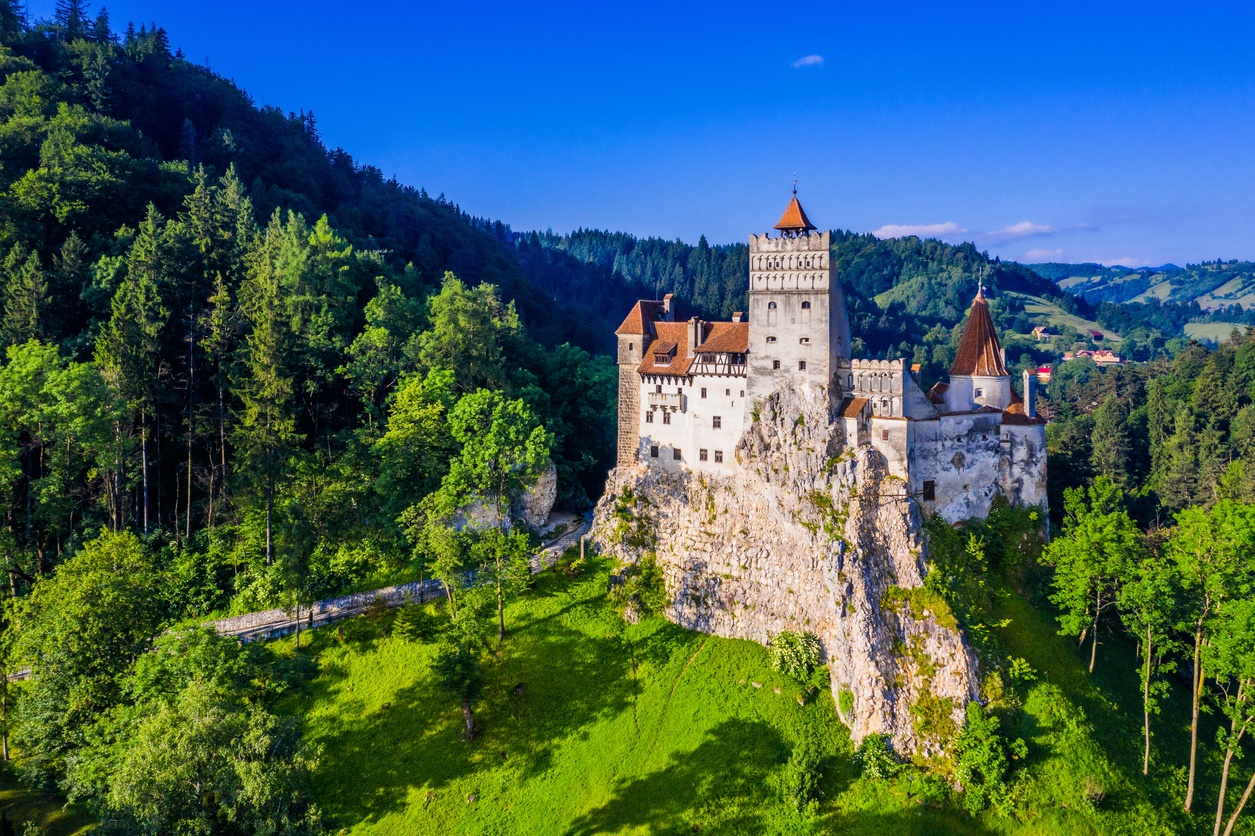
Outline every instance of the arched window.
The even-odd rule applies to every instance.
[[[774,309],[778,308],[776,302],[772,301],[773,302],[769,302],[768,307],[770,309]]]
[[[801,304],[801,308],[804,309],[810,309],[811,305],[810,301],[803,301]]]

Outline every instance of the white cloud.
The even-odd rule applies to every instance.
[[[1024,257],[1027,262],[1042,262],[1057,261],[1061,260],[1064,253],[1063,249],[1033,249],[1026,252]]]
[[[965,234],[969,231],[951,220],[943,223],[905,225],[891,224],[885,225],[875,230],[871,234],[880,239],[911,236],[928,237],[954,236]]]
[[[1025,220],[988,233],[987,238],[998,241],[1007,241],[1022,238],[1053,234],[1062,230],[1050,226]]]
[[[821,55],[815,54],[810,54],[792,62],[791,66],[795,69],[799,69],[809,67],[822,67],[824,63],[824,59]]]

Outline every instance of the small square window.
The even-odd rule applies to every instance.
[[[708,460],[708,453],[707,449],[703,448],[699,450],[699,460],[704,462]]]
[[[723,463],[723,451],[717,449],[714,453],[714,459],[715,463]]]
[[[650,454],[652,458],[658,458],[659,454],[659,446],[653,445],[650,449]]]
[[[678,448],[673,448],[673,460],[677,461],[681,461],[681,450]]]
[[[630,352],[634,350],[634,343],[629,343],[628,347]]]
[[[730,397],[731,390],[730,389],[726,389],[725,392],[725,396]]]
[[[712,427],[715,429],[721,429],[721,416],[713,416],[712,421]]]
[[[707,397],[707,389],[703,386],[700,391],[700,397],[704,399]]]
[[[805,360],[803,360],[798,362],[798,370],[806,370],[807,364]]]
[[[932,480],[924,480],[922,488],[923,499],[926,501],[935,501],[935,482]]]
[[[676,392],[681,395],[683,394],[683,387],[677,387]]]
[[[662,386],[659,384],[658,386],[657,384],[655,389],[656,393],[662,393]]]
[[[655,411],[651,410],[646,413],[646,423],[654,423],[654,412]]]
[[[667,425],[671,425],[671,415],[670,411],[663,411],[663,424]]]
[[[778,339],[774,336],[769,336],[765,339],[767,343],[775,343]]]
[[[882,429],[881,438],[886,441],[889,440],[890,433],[888,429]]]
[[[773,363],[773,370],[778,370],[781,368],[781,364],[779,360],[774,360]]]
[[[744,390],[740,390],[740,394],[739,397],[744,398],[745,394],[745,392]]]
[[[801,304],[801,308],[804,309],[810,309],[812,304],[808,301],[803,301]]]
[[[803,337],[799,339],[799,344],[803,345],[807,345],[811,342],[809,337]]]
[[[983,396],[983,388],[975,388],[973,394],[973,398],[979,398]]]

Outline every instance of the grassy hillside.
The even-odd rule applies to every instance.
[[[707,637],[655,619],[625,626],[605,600],[605,567],[579,577],[543,576],[534,592],[508,610],[509,637],[494,660],[478,715],[483,732],[469,745],[460,740],[461,716],[453,700],[434,686],[430,671],[433,647],[389,635],[388,622],[356,621],[315,632],[303,651],[318,658],[318,677],[288,708],[306,717],[309,737],[323,748],[314,795],[338,832],[358,834],[441,833],[940,833],[1072,834],[1189,832],[1204,825],[1215,784],[1214,763],[1204,763],[1198,821],[1185,821],[1178,813],[1189,703],[1179,687],[1155,725],[1158,751],[1149,779],[1140,775],[1139,706],[1132,648],[1115,643],[1101,647],[1097,674],[1090,678],[1072,643],[1056,635],[1053,619],[1007,587],[996,594],[999,638],[1014,656],[1025,658],[1037,673],[1006,716],[1012,733],[1028,741],[1028,756],[1017,768],[1016,817],[967,816],[941,782],[910,769],[892,780],[861,779],[851,762],[851,744],[826,691],[807,699],[801,686],[771,671],[765,649],[753,643]],[[822,799],[814,815],[801,814],[781,799],[779,784],[791,750],[803,735],[813,736],[826,754]],[[1249,836],[1255,829],[1249,820],[1237,829]]]

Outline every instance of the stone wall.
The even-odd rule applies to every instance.
[[[624,466],[636,462],[640,435],[641,390],[640,377],[637,370],[649,337],[625,335],[618,337],[618,407],[617,466]]]
[[[824,386],[784,388],[761,401],[736,449],[740,472],[730,477],[665,471],[640,465],[613,470],[595,515],[593,537],[603,550],[631,562],[653,551],[665,576],[671,604],[666,615],[681,625],[718,635],[764,642],[783,629],[812,632],[820,638],[839,710],[844,698],[851,711],[842,715],[856,741],[871,733],[889,734],[900,752],[937,753],[943,742],[917,728],[916,715],[928,712],[959,728],[966,703],[977,696],[977,661],[959,631],[913,604],[910,590],[922,587],[925,568],[919,511],[875,448],[843,449]]]

